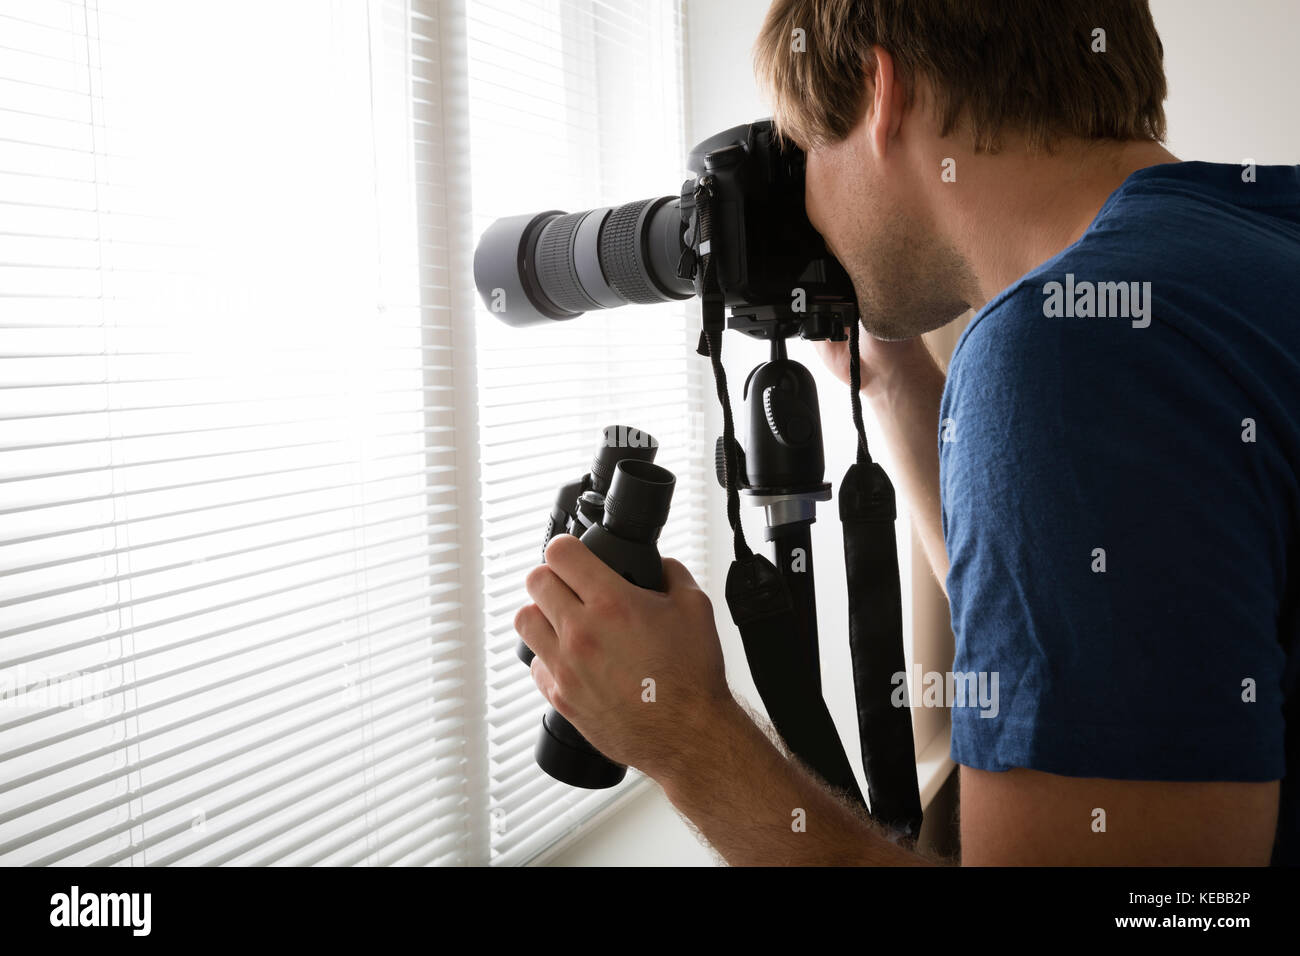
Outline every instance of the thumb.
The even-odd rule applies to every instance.
[[[688,569],[680,562],[675,559],[665,558],[662,562],[663,573],[664,577],[665,592],[671,594],[676,591],[687,589],[701,590]]]

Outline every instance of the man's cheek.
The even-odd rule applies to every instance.
[[[823,193],[824,187],[821,164],[814,153],[807,153],[805,167],[805,210],[811,224],[820,232],[822,231],[821,210],[823,206]]]
[[[828,249],[833,250],[837,231],[834,218],[828,211],[836,209],[834,196],[828,196],[826,188],[822,183],[806,188],[805,206],[809,221],[826,242]]]

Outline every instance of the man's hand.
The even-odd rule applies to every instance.
[[[546,547],[546,564],[532,570],[525,582],[533,601],[517,614],[514,627],[535,654],[531,674],[548,701],[608,758],[640,769],[659,782],[671,802],[695,824],[718,852],[733,864],[915,863],[925,861],[883,838],[866,818],[781,754],[732,697],[725,678],[723,658],[709,600],[679,561],[664,559],[665,593],[636,587],[616,574],[574,536],[560,535]],[[806,817],[811,836],[790,822]]]
[[[683,565],[669,558],[663,562],[666,591],[662,593],[640,588],[622,578],[572,535],[559,535],[547,546],[545,563],[528,574],[525,588],[534,602],[518,611],[514,628],[535,654],[531,675],[550,704],[606,756],[658,778],[677,768],[691,749],[692,740],[733,700],[728,687],[710,600]]]
[[[860,329],[859,344],[861,392],[868,401],[876,401],[892,390],[904,389],[919,378],[932,377],[937,366],[920,336],[900,341],[884,341]],[[850,354],[848,341],[813,341],[816,351],[827,368],[846,386],[850,381]]]
[[[572,535],[560,535],[546,547],[546,564],[532,570],[525,582],[533,601],[517,614],[514,627],[535,654],[531,674],[548,701],[605,756],[645,772],[662,785],[670,801],[696,825],[718,852],[733,864],[776,863],[830,864],[847,862],[910,863],[921,859],[885,840],[867,820],[777,750],[732,697],[725,678],[723,658],[709,600],[679,561],[664,559],[665,593],[641,589],[621,578]],[[812,837],[791,826],[792,813],[807,816]]]

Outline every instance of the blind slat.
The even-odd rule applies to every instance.
[[[513,655],[513,621],[555,489],[585,471],[604,424],[635,424],[660,438],[659,461],[679,477],[661,548],[705,573],[700,537],[714,494],[703,412],[709,384],[693,348],[697,322],[677,303],[509,332],[476,306],[470,283],[471,241],[493,218],[547,206],[578,210],[672,192],[684,152],[680,0],[358,0],[346,4],[230,2],[216,20],[166,0],[56,1],[0,8],[0,417],[0,570],[0,674],[21,671],[23,696],[66,679],[99,687],[94,719],[56,702],[0,715],[0,863],[334,865],[522,862],[616,795],[570,790],[540,773],[530,756],[544,702]],[[501,144],[532,136],[527,178]],[[203,45],[173,43],[201,31]]]
[[[148,793],[155,789],[160,790],[192,776],[189,771],[162,778],[148,790],[138,788],[40,828],[30,830],[24,837],[23,844],[46,834],[56,832],[79,820],[92,818]],[[161,804],[115,827],[102,828],[86,846],[66,847],[66,851],[75,851],[100,842],[117,832],[124,832],[193,802],[229,785],[231,780],[223,780],[205,787],[195,787],[171,802]],[[281,766],[289,756],[323,750],[326,754],[319,759],[319,766],[329,765],[346,754],[333,753],[330,745],[337,740],[338,729],[330,726],[329,732],[312,738],[316,743],[302,745],[289,754],[277,753],[245,772],[240,778],[262,769]],[[262,737],[254,745],[235,753],[224,753],[199,765],[197,769],[206,769],[277,743],[287,735],[321,724],[321,718],[317,717],[276,734]],[[412,705],[427,699],[427,692],[407,695],[390,702],[387,707],[376,709],[367,719],[372,720],[405,710]],[[395,690],[405,690],[424,683],[426,679],[422,676],[409,678],[392,689],[363,699],[364,704],[383,699]],[[60,857],[56,856],[38,861],[38,865],[48,865]],[[8,852],[16,847],[12,844],[0,844],[0,852]],[[349,707],[330,716],[336,716],[340,713],[350,716],[354,708]],[[286,782],[300,775],[296,772],[282,777]],[[158,839],[165,839],[173,834],[165,831],[158,834]],[[428,720],[427,715],[420,715],[411,724]],[[95,865],[104,865],[117,860],[97,861]],[[132,853],[148,847],[134,847]]]
[[[0,570],[0,675],[18,708],[0,712],[0,863],[89,864],[359,859],[395,848],[452,863],[471,860],[468,760],[482,731],[465,608],[477,606],[475,561],[467,562],[462,460],[476,457],[460,391],[458,284],[450,264],[464,242],[449,231],[444,179],[460,169],[436,70],[412,69],[412,58],[458,42],[440,16],[463,0],[358,0],[342,4],[232,0],[218,17],[166,0],[53,1],[0,6],[0,490]],[[89,698],[61,701],[47,690],[91,688]],[[416,797],[440,799],[432,821]],[[175,37],[201,34],[203,44],[176,44]]]

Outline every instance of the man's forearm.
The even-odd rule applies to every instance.
[[[732,865],[924,865],[930,861],[888,840],[883,830],[792,761],[788,761],[734,700],[727,700],[699,724],[691,748],[672,769],[655,775],[670,801],[697,827],[706,840]]]
[[[949,564],[943,538],[940,505],[939,463],[937,443],[943,428],[939,415],[945,375],[918,337],[909,343],[905,360],[895,357],[887,375],[878,376],[863,390],[863,396],[879,424],[895,465],[894,472],[933,571],[941,587],[945,588]],[[898,348],[904,343],[884,343],[888,347]]]

